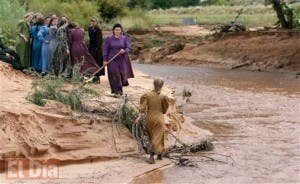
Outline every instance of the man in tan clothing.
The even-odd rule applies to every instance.
[[[157,154],[157,158],[158,160],[162,160],[162,155],[161,155],[164,150],[164,115],[167,111],[168,107],[168,97],[160,94],[162,88],[164,83],[164,81],[160,79],[155,79],[154,82],[154,90],[153,90],[142,95],[142,96],[140,100],[140,112],[136,120],[135,121],[136,124],[138,124],[141,117],[142,113],[146,113],[146,128],[151,141],[152,150],[150,154],[149,163],[153,164],[155,163],[154,159],[154,155]]]

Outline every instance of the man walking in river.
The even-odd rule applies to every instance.
[[[151,141],[151,145],[152,149],[150,153],[150,157],[148,161],[151,164],[155,164],[154,155],[157,154],[157,158],[158,160],[162,160],[162,153],[164,150],[164,115],[167,111],[168,107],[168,100],[167,96],[163,95],[160,94],[164,83],[165,82],[161,79],[155,79],[153,83],[154,85],[154,90],[151,91],[146,93],[141,97],[140,102],[140,112],[136,120],[135,121],[136,124],[138,124],[141,117],[142,113],[146,113],[146,128]]]

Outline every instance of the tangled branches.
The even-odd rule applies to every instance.
[[[199,162],[203,162],[214,161],[220,163],[233,165],[234,161],[231,156],[208,152],[209,151],[213,151],[214,147],[212,143],[206,140],[196,144],[189,145],[180,140],[178,137],[168,130],[165,132],[174,137],[181,146],[177,146],[176,144],[172,147],[168,149],[163,153],[163,157],[168,158],[178,166],[182,166],[197,167]],[[113,114],[112,132],[116,128],[114,128],[117,123],[125,125],[132,133],[135,138],[139,144],[140,152],[150,153],[152,150],[151,142],[145,127],[146,123],[146,118],[144,114],[140,119],[140,123],[135,125],[134,121],[137,115],[137,111],[132,107],[127,104],[126,96],[120,98],[118,108]]]
[[[184,148],[184,146],[181,147],[176,150],[178,151],[174,153],[173,151],[168,152],[164,157],[168,158],[177,165],[179,166],[198,167],[198,162],[207,162],[212,161],[224,164],[227,164],[234,165],[234,161],[232,157],[231,156],[214,153],[206,152],[196,152],[192,153],[190,152],[186,152],[186,148]],[[202,144],[197,144],[196,147],[200,145]]]

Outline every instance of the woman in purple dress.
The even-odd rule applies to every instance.
[[[70,23],[68,27],[68,38],[70,46],[70,50],[71,56],[72,66],[79,64],[80,66],[80,72],[83,74],[95,74],[100,67],[97,64],[94,59],[90,54],[86,45],[84,41],[84,29],[79,27],[76,23]]]
[[[104,61],[103,63],[104,65],[108,65],[108,77],[111,89],[111,93],[118,95],[123,95],[123,86],[128,86],[128,78],[133,78],[133,74],[131,65],[129,59],[128,55],[130,50],[130,41],[128,37],[122,34],[122,28],[121,24],[115,24],[113,27],[113,35],[108,37],[105,41],[103,47],[103,57]],[[120,53],[115,59],[108,64],[108,60],[110,59],[118,53]]]

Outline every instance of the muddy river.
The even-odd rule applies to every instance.
[[[184,88],[192,92],[189,104],[179,100],[185,114],[193,118],[196,125],[202,128],[210,130],[214,134],[212,138],[215,148],[212,152],[205,153],[209,156],[226,155],[226,163],[202,161],[198,163],[198,167],[174,167],[164,170],[156,171],[134,180],[134,183],[154,182],[159,183],[300,183],[300,78],[296,78],[295,73],[264,72],[257,72],[237,70],[229,70],[171,66],[145,65],[135,64],[134,67],[152,76],[159,76],[165,79],[167,86],[176,87],[176,95],[180,100]],[[232,157],[233,161],[227,159]],[[221,156],[221,160],[225,158]]]

